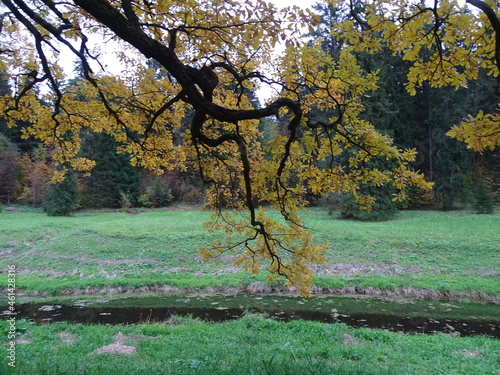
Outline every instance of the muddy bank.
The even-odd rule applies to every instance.
[[[258,283],[253,283],[246,286],[238,287],[210,287],[202,289],[183,289],[167,285],[146,285],[137,288],[117,287],[108,287],[102,288],[88,287],[84,289],[66,289],[57,295],[67,296],[98,295],[153,292],[154,293],[161,293],[169,295],[179,295],[196,293],[199,294],[226,294],[230,295],[237,294],[264,295],[286,295],[297,296],[296,288],[286,287],[280,288],[268,286]],[[490,295],[480,292],[453,292],[407,287],[399,289],[379,289],[372,287],[368,287],[364,288],[352,286],[340,288],[325,288],[313,286],[312,291],[313,296],[369,296],[385,298],[403,298],[419,300],[447,300],[451,301],[464,300],[493,303],[500,303],[500,295]],[[21,290],[17,290],[17,294],[21,296],[50,296],[50,293],[32,292],[25,292]],[[2,288],[2,292],[7,291]]]

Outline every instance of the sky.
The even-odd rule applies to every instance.
[[[316,3],[320,1],[318,0],[267,0],[275,4],[280,7],[283,7],[296,5],[303,8],[311,7],[311,6]]]
[[[311,8],[311,6],[319,2],[321,0],[265,0],[273,3],[279,8],[295,5],[305,9],[307,8]],[[65,69],[71,77],[73,69],[73,63],[75,59],[73,55],[69,54],[63,54],[60,58],[60,64],[66,67]],[[258,96],[264,101],[274,94],[272,89],[268,87],[262,87],[262,89],[258,91]],[[118,66],[121,64],[111,56],[106,59],[111,62],[107,65],[114,65]]]

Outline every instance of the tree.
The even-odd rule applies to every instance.
[[[432,88],[448,86],[459,88],[467,85],[469,79],[477,79],[481,71],[487,71],[490,76],[498,77],[500,64],[500,20],[495,11],[497,2],[489,0],[466,0],[465,5],[453,0],[436,0],[432,4],[420,1],[405,0],[401,1],[379,0],[371,2],[359,0],[349,0],[347,5],[350,13],[349,19],[337,26],[334,33],[343,33],[355,50],[375,52],[385,45],[395,53],[401,53],[406,60],[412,63],[407,76],[406,90],[414,96],[427,81]],[[448,135],[464,142],[475,151],[495,148],[500,145],[500,117],[498,111],[487,113],[481,110],[476,115],[470,114],[461,124],[453,126]],[[341,6],[341,0],[333,0],[332,4]]]
[[[367,72],[377,71],[377,89],[364,95],[363,100],[364,110],[360,117],[372,123],[380,133],[391,135],[398,146],[404,148],[414,148],[418,153],[417,159],[411,164],[417,169],[424,173],[429,181],[435,182],[436,202],[441,207],[453,205],[453,201],[468,187],[463,183],[460,190],[455,182],[461,180],[454,175],[463,175],[469,171],[473,152],[466,149],[465,145],[445,135],[450,126],[459,122],[467,114],[467,110],[471,112],[480,109],[493,111],[499,97],[492,96],[485,98],[481,90],[482,85],[471,81],[467,87],[457,90],[447,87],[431,89],[427,83],[412,96],[404,88],[404,83],[411,67],[411,62],[403,60],[403,53],[391,51],[381,39],[381,48],[374,52],[362,51],[353,51],[361,68]],[[345,6],[345,1],[340,8],[324,3],[317,4],[315,8],[321,20],[321,24],[312,36],[321,41],[322,49],[330,55],[337,60],[341,50],[350,44],[345,35],[332,32],[340,24],[351,18],[351,8]],[[389,189],[377,189],[377,198],[379,204],[373,205],[371,212],[358,212],[360,217],[384,217],[386,209],[392,210],[397,205],[391,201],[393,192]],[[356,216],[356,203],[342,205],[343,216]],[[376,213],[377,209],[382,209],[381,216]],[[375,192],[375,189],[368,187],[369,191]],[[380,204],[385,199],[386,204]],[[347,196],[347,203],[351,202]]]
[[[20,186],[19,181],[19,165],[20,159],[18,151],[14,144],[9,141],[6,136],[0,133],[0,199],[8,205],[16,198],[16,193]]]
[[[50,216],[67,216],[77,208],[77,198],[78,196],[76,184],[76,180],[74,174],[71,170],[67,170],[67,174],[63,180],[49,186],[48,192],[44,202],[44,210]]]
[[[361,185],[380,186],[394,184],[397,199],[404,199],[407,187],[414,184],[430,188],[421,175],[410,170],[409,164],[415,157],[414,151],[397,149],[389,137],[379,134],[370,123],[359,117],[363,110],[362,95],[376,88],[377,72],[364,73],[348,47],[340,51],[338,60],[334,60],[317,45],[300,43],[298,36],[302,24],[312,27],[318,23],[314,16],[289,8],[279,11],[273,5],[260,1],[178,0],[153,2],[97,0],[76,0],[69,2],[18,0],[2,0],[6,10],[2,18],[2,64],[15,84],[14,97],[5,97],[0,106],[11,126],[20,126],[19,120],[25,121],[23,132],[55,147],[54,159],[77,170],[90,170],[96,163],[79,155],[83,134],[91,132],[106,133],[120,143],[119,152],[131,154],[131,163],[161,173],[165,170],[197,167],[207,185],[207,206],[215,212],[209,230],[226,230],[227,238],[206,248],[202,253],[208,258],[226,251],[240,251],[235,263],[252,272],[259,272],[264,266],[272,277],[283,277],[306,295],[312,278],[307,264],[321,262],[324,245],[315,244],[297,213],[308,203],[303,195],[308,192],[319,195],[342,191],[353,195],[361,206],[368,209],[375,198],[358,192]],[[115,40],[123,70],[120,76],[100,70],[99,53],[93,50],[91,43],[98,35]],[[80,61],[85,79],[76,90],[64,85],[64,74],[56,62],[58,53],[71,53]],[[260,108],[254,108],[249,94],[262,84],[273,84],[281,88],[281,96]],[[286,127],[265,144],[259,130],[260,120],[275,117]],[[282,58],[276,61],[272,51],[280,39],[288,46]],[[284,220],[275,220],[260,207],[265,203],[280,212]],[[167,73],[160,77],[145,63],[153,58]],[[188,110],[193,114],[188,131],[179,130]],[[234,210],[221,210],[221,200]],[[61,181],[64,171],[59,171],[53,180]]]
[[[21,174],[20,179],[23,188],[23,192],[18,198],[18,200],[35,206],[41,206],[43,203],[49,190],[50,184],[54,170],[52,163],[50,152],[46,147],[41,146],[32,151],[32,156],[25,154],[22,155],[20,161],[20,170]]]
[[[133,201],[137,199],[139,195],[139,175],[137,167],[130,165],[130,159],[128,155],[117,153],[118,144],[116,140],[107,134],[97,133],[85,137],[82,149],[82,154],[96,161],[91,175],[82,179],[85,189],[85,204],[92,207],[119,207],[120,203],[121,193],[127,193]]]

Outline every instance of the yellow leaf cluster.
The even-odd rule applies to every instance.
[[[494,114],[485,114],[482,110],[474,117],[470,116],[467,118],[459,125],[454,126],[451,130],[447,132],[448,136],[455,138],[466,143],[468,148],[470,148],[476,151],[481,151],[486,149],[490,149],[492,150],[500,146],[500,115],[498,111]]]
[[[346,20],[335,27],[333,33],[341,36],[352,50],[373,52],[377,47],[385,46],[412,63],[407,78],[406,89],[411,95],[415,95],[427,81],[431,87],[452,86],[456,88],[466,86],[468,81],[477,79],[480,70],[484,70],[493,77],[498,77],[500,64],[496,59],[495,53],[496,45],[496,32],[485,12],[476,7],[475,2],[460,2],[456,0],[439,0],[432,2],[405,0],[371,0],[362,2],[363,12]],[[497,146],[498,120],[497,114],[486,115],[478,114],[475,118],[471,117],[449,131],[448,135],[466,142],[469,147],[477,151]],[[498,21],[497,3],[489,0],[479,2],[495,13]],[[340,0],[329,1],[333,6],[341,7],[345,3]]]

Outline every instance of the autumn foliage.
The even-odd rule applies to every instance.
[[[3,0],[1,63],[15,86],[15,95],[2,98],[0,108],[12,127],[24,123],[23,135],[35,137],[54,148],[53,159],[77,170],[90,172],[96,162],[81,155],[82,138],[88,133],[107,133],[119,144],[118,151],[130,155],[133,164],[161,174],[168,170],[197,169],[206,185],[206,206],[214,215],[206,230],[226,232],[226,238],[201,250],[207,259],[228,251],[237,252],[236,263],[252,273],[268,269],[270,278],[284,278],[306,296],[312,280],[308,264],[321,263],[325,245],[315,243],[298,214],[307,205],[306,194],[324,195],[333,192],[351,193],[363,209],[369,209],[375,198],[360,192],[360,186],[382,187],[390,183],[395,189],[394,200],[404,200],[409,187],[431,188],[422,175],[408,167],[415,157],[415,151],[395,148],[390,137],[378,133],[372,124],[361,119],[363,96],[377,88],[377,71],[364,72],[357,61],[356,52],[377,50],[385,45],[414,62],[406,87],[411,94],[426,80],[435,86],[462,86],[482,68],[499,75],[495,59],[495,32],[484,13],[467,12],[465,7],[449,1],[436,1],[431,8],[405,1],[331,2],[339,7],[347,7],[349,17],[333,31],[342,35],[344,45],[338,58],[334,58],[317,45],[302,38],[304,28],[313,31],[319,20],[313,15],[295,8],[279,9],[261,0],[230,1],[178,0],[141,1],[79,0],[64,2],[24,0]],[[498,117],[480,114],[451,131],[451,135],[464,140],[477,150],[498,144]],[[71,55],[82,67],[82,79],[75,85],[66,85],[66,74],[57,61],[61,54]],[[275,89],[276,96],[258,108],[249,94],[263,87]],[[264,119],[272,119],[282,130],[265,142],[258,127]],[[478,142],[470,129],[480,123],[486,128],[484,138],[493,134],[493,141]],[[107,69],[105,59],[111,49],[119,69]],[[62,181],[65,171],[58,168],[52,182]],[[270,209],[281,213],[281,220],[266,213]],[[281,55],[276,52],[279,43],[285,48]]]

